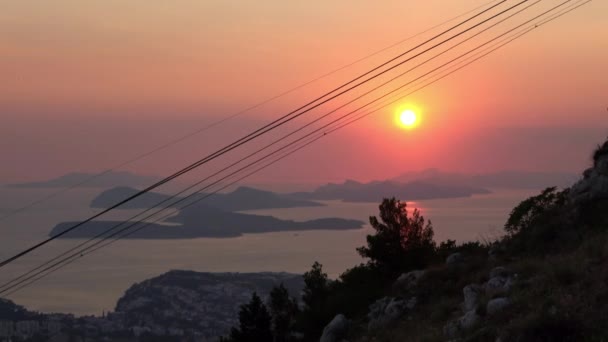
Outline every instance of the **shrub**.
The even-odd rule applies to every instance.
[[[331,284],[331,292],[329,300],[329,305],[333,312],[344,314],[351,317],[367,313],[369,305],[386,294],[389,284],[382,275],[377,268],[363,264],[354,267],[344,272],[339,279]]]
[[[510,234],[514,235],[526,230],[530,229],[533,225],[537,223],[548,213],[562,207],[565,203],[568,190],[558,192],[555,186],[546,189],[539,195],[528,198],[515,207],[511,212],[508,220],[505,225],[505,231]]]
[[[455,240],[448,240],[440,243],[440,244],[437,248],[437,255],[441,260],[445,260],[450,254],[458,252],[468,255],[486,255],[489,249],[488,245],[482,243],[478,241],[467,242],[457,245]]]
[[[597,163],[601,157],[608,155],[608,140],[606,140],[602,145],[598,145],[593,154],[594,167],[595,166],[597,166]]]

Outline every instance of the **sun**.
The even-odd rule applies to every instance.
[[[399,120],[401,124],[405,127],[412,127],[416,124],[417,120],[417,116],[415,112],[411,109],[406,109],[399,114]]]
[[[421,123],[421,118],[422,108],[415,104],[411,103],[407,103],[399,106],[395,108],[394,112],[394,124],[401,129],[410,130],[416,129]]]
[[[400,127],[409,130],[415,128],[419,123],[419,118],[416,110],[409,108],[399,110],[396,114],[395,119],[396,124]]]

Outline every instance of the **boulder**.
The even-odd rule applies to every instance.
[[[504,297],[499,297],[501,298],[495,298],[491,300],[487,303],[486,309],[486,313],[489,315],[493,315],[500,312],[504,309],[509,306],[511,302],[508,298]]]
[[[459,319],[459,326],[463,331],[467,331],[471,330],[477,326],[480,321],[480,317],[476,312],[476,310],[470,310],[463,316]]]
[[[413,310],[415,307],[417,303],[417,297],[413,297],[406,301],[406,306],[409,310]]]
[[[368,326],[368,331],[373,331],[385,328],[396,321],[407,311],[413,309],[416,304],[416,299],[415,297],[408,300],[386,297],[378,300],[371,305],[370,306],[368,316],[369,321]]]
[[[463,311],[468,312],[468,311],[476,309],[479,303],[480,296],[481,292],[481,287],[476,284],[471,284],[464,287],[463,290],[464,300],[463,307]]]
[[[458,321],[449,321],[443,328],[443,333],[445,337],[449,339],[453,339],[456,338],[460,331]]]
[[[443,328],[443,333],[445,337],[449,339],[453,339],[457,337],[461,332],[469,331],[475,328],[480,322],[481,318],[476,312],[476,310],[470,310],[457,320],[448,322]]]
[[[507,294],[511,289],[515,282],[515,277],[507,277],[499,275],[491,278],[488,282],[484,284],[484,289],[487,296],[493,296],[499,294]]]
[[[490,271],[489,276],[490,278],[501,277],[507,277],[509,274],[508,270],[505,267],[501,266],[497,266],[499,267],[495,267]]]
[[[446,265],[451,266],[457,265],[463,261],[463,257],[461,253],[457,252],[449,255],[446,259]]]
[[[341,341],[346,334],[348,330],[349,322],[347,318],[341,314],[337,314],[334,318],[323,330],[323,332],[319,342],[336,342]]]
[[[405,273],[401,274],[393,284],[393,288],[400,291],[408,291],[416,287],[420,279],[426,274],[426,270],[416,270]]]

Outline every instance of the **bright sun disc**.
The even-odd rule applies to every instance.
[[[413,110],[407,109],[402,112],[399,117],[401,124],[405,126],[406,127],[410,127],[414,125],[416,123],[417,119],[416,114]]]

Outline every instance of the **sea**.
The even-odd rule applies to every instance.
[[[172,270],[191,270],[203,272],[259,272],[264,271],[302,273],[308,270],[315,261],[320,262],[330,277],[335,278],[347,269],[366,261],[356,253],[356,248],[364,245],[366,236],[373,231],[368,223],[360,230],[282,232],[244,235],[236,238],[207,238],[174,240],[121,240],[92,254],[80,258],[75,262],[6,297],[29,309],[48,313],[53,312],[72,313],[78,315],[97,315],[113,310],[118,299],[133,284]],[[492,193],[463,198],[439,199],[408,202],[408,209],[418,208],[433,224],[436,242],[451,239],[459,241],[491,241],[501,236],[504,224],[512,208],[526,198],[538,192],[534,190],[492,189]],[[0,256],[2,260],[46,238],[50,230],[59,222],[81,220],[97,212],[89,207],[89,203],[102,190],[98,189],[74,189],[0,222]],[[324,207],[254,210],[246,213],[272,216],[297,221],[328,217],[358,219],[369,223],[369,216],[378,214],[378,203],[350,203],[339,201],[323,201]],[[4,283],[81,242],[81,240],[56,240],[34,252],[0,269],[0,284]],[[33,200],[47,196],[57,190],[13,188],[3,187],[0,191],[0,216]],[[118,210],[105,219],[125,219],[138,212],[133,210]]]

